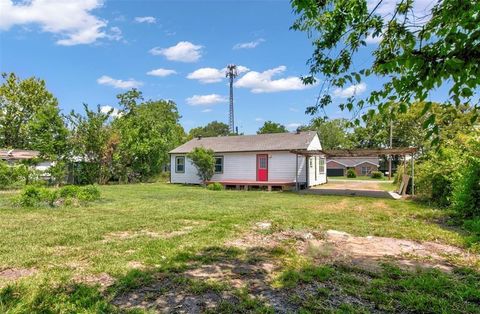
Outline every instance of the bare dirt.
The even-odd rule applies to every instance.
[[[17,280],[34,274],[38,271],[34,268],[7,268],[5,269],[0,269],[0,281],[4,281],[8,282]]]

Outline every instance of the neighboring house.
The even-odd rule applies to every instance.
[[[6,161],[9,165],[13,165],[23,160],[29,160],[34,159],[39,157],[40,153],[37,151],[30,150],[12,149],[0,149],[0,159]],[[55,164],[51,161],[42,161],[35,164],[34,168],[41,173],[39,177],[42,179],[46,180],[50,179],[50,175],[47,170]]]
[[[213,150],[215,154],[215,173],[210,182],[219,182],[226,186],[246,187],[251,186],[281,187],[298,184],[304,187],[326,183],[326,157],[320,152],[321,145],[317,132],[311,131],[309,132],[285,133],[269,134],[196,138],[170,151],[171,159],[171,183],[201,184],[197,170],[186,155],[196,147],[202,147]],[[311,152],[307,156],[298,154],[297,151]]]
[[[38,151],[29,150],[13,149],[0,149],[0,159],[5,161],[10,164],[12,164],[22,160],[27,160],[36,158],[40,155]]]
[[[329,158],[327,161],[327,176],[346,176],[347,169],[351,169],[355,170],[357,176],[370,176],[372,171],[378,171],[379,165],[379,157],[337,157],[335,158]]]

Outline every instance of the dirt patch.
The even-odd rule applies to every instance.
[[[328,291],[328,295],[323,302],[326,308],[336,308],[345,304],[362,307],[372,312],[379,312],[374,303],[343,291],[335,281],[312,281],[289,288],[278,285],[279,277],[286,269],[282,259],[278,257],[279,249],[290,248],[310,257],[317,264],[323,265],[336,264],[355,265],[354,269],[363,267],[368,271],[356,273],[359,281],[370,281],[371,265],[380,265],[384,261],[403,263],[405,267],[422,266],[435,267],[449,271],[449,255],[464,256],[465,252],[458,248],[430,242],[418,243],[413,241],[376,237],[355,237],[346,233],[332,230],[325,232],[287,230],[275,233],[263,222],[252,226],[253,230],[239,239],[227,242],[225,247],[206,250],[190,261],[185,268],[167,273],[153,273],[153,279],[134,289],[115,296],[112,302],[121,308],[126,309],[140,308],[159,313],[201,313],[209,310],[215,313],[224,301],[241,307],[242,297],[238,294],[241,290],[265,306],[272,308],[275,313],[289,313],[298,311],[298,304],[310,299],[320,291]]]
[[[241,289],[246,289],[250,295],[254,296],[266,304],[276,309],[281,313],[292,312],[294,307],[288,304],[288,296],[286,291],[279,289],[272,288],[271,282],[273,278],[271,276],[277,266],[269,256],[269,252],[258,249],[249,250],[241,257],[227,257],[228,253],[217,261],[218,256],[218,250],[205,252],[205,256],[213,256],[216,261],[204,264],[195,260],[188,265],[188,269],[177,272],[156,274],[154,280],[132,291],[116,296],[112,303],[124,309],[140,308],[162,313],[201,313],[207,310],[213,310],[223,302],[235,304],[241,301],[236,293]]]
[[[380,262],[389,261],[405,267],[422,267],[437,268],[444,271],[450,271],[454,265],[454,260],[470,261],[476,257],[471,255],[456,247],[432,242],[417,242],[409,240],[370,236],[364,237],[356,237],[344,232],[330,230],[325,233],[324,239],[315,239],[309,240],[306,244],[304,253],[317,258],[338,261],[350,262],[356,265],[371,268],[377,266]]]
[[[81,274],[75,275],[72,280],[79,283],[83,283],[89,285],[98,285],[100,286],[102,290],[112,285],[115,281],[115,279],[106,273],[102,273],[98,274]]]
[[[14,281],[34,274],[37,273],[37,270],[33,268],[9,268],[1,270],[0,271],[0,281]]]
[[[339,261],[349,263],[369,269],[375,268],[384,262],[392,262],[406,268],[418,267],[437,268],[444,271],[450,271],[453,266],[477,266],[480,260],[478,255],[468,253],[459,248],[434,242],[417,242],[409,240],[370,236],[364,237],[356,237],[344,232],[332,230],[325,232],[288,230],[268,234],[257,232],[251,232],[246,234],[241,238],[226,242],[227,245],[245,249],[257,247],[272,248],[288,243],[301,254],[307,255],[319,261],[326,262],[335,262]]]

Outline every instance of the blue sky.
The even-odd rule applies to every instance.
[[[230,62],[242,67],[235,87],[235,119],[241,133],[254,133],[267,119],[279,122],[294,130],[298,124],[306,124],[312,117],[304,114],[305,108],[315,102],[319,87],[304,87],[297,77],[308,72],[306,61],[311,56],[312,46],[306,34],[288,30],[295,19],[289,1],[163,1],[37,0],[24,2],[0,0],[0,71],[14,72],[21,77],[35,76],[46,80],[48,87],[58,99],[64,113],[74,110],[82,110],[82,103],[116,107],[115,95],[132,87],[140,88],[146,99],[170,99],[176,102],[182,117],[181,121],[186,130],[216,120],[228,123],[228,86],[222,70]],[[367,80],[363,85],[335,91],[334,98],[337,103],[355,90],[361,94],[378,87],[379,81]],[[369,48],[356,59],[358,64],[365,64],[371,60]],[[349,116],[332,105],[328,110],[329,117]]]

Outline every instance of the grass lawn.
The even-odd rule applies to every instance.
[[[287,311],[354,313],[359,312],[480,312],[480,277],[475,267],[455,267],[447,274],[437,270],[404,270],[388,263],[373,269],[360,268],[355,264],[328,262],[297,251],[295,239],[281,238],[273,246],[233,247],[227,244],[255,234],[261,239],[275,234],[318,233],[331,229],[347,232],[357,236],[377,236],[436,242],[464,248],[469,234],[439,224],[447,213],[412,202],[348,197],[301,195],[285,192],[209,191],[202,188],[158,183],[101,187],[102,199],[85,207],[55,208],[13,208],[10,203],[16,192],[0,193],[0,288],[0,313],[95,313],[136,312],[143,313],[143,309],[131,309],[132,305],[158,310],[180,311],[169,306],[179,302],[193,312],[273,312],[272,299]],[[2,270],[28,270],[33,274],[13,282],[1,277]],[[258,222],[269,222],[268,229],[257,230]],[[263,300],[257,295],[266,295],[270,302]],[[165,306],[158,302],[159,298],[167,301]],[[200,304],[215,304],[213,309]]]

